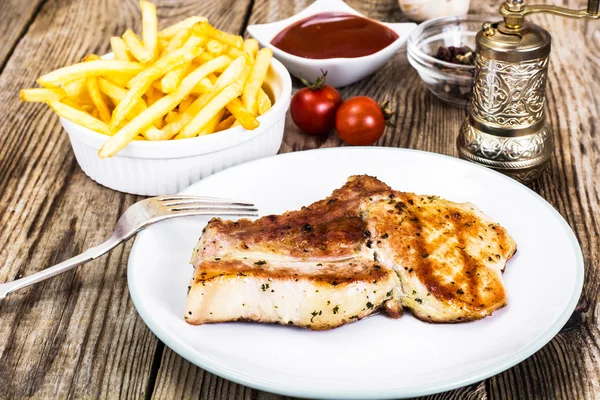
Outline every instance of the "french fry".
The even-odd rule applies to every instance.
[[[155,88],[151,86],[145,94],[146,96],[146,101],[148,107],[160,100],[164,95],[160,90]],[[163,127],[165,123],[164,119],[161,117],[153,121],[152,124],[154,127],[159,129]]]
[[[81,78],[65,84],[62,88],[67,94],[68,98],[76,102],[84,104],[91,104],[91,100],[88,93],[87,94],[86,80],[85,78]]]
[[[196,34],[204,35],[230,46],[234,47],[241,50],[243,47],[243,39],[241,36],[228,33],[219,30],[210,25],[208,22],[204,21],[196,24],[192,28]]]
[[[133,76],[119,73],[115,73],[111,74],[103,75],[104,77],[120,87],[127,87]]]
[[[181,113],[185,112],[190,105],[195,101],[196,97],[192,96],[194,95],[189,95],[179,104],[178,109],[179,113]]]
[[[114,104],[119,102],[127,95],[127,90],[115,84],[104,77],[100,77],[98,81],[100,90],[103,93],[112,100]]]
[[[196,86],[192,92],[193,93],[197,95],[198,95],[209,92],[212,88],[213,85],[208,78],[205,78],[199,82]]]
[[[191,104],[182,111],[180,106],[180,113],[182,113],[178,119],[166,125],[162,130],[165,135],[165,139],[169,139],[177,134],[185,125],[189,123],[196,114],[224,88],[230,85],[236,81],[240,74],[244,74],[244,69],[249,69],[249,66],[245,64],[246,60],[243,56],[238,59],[232,61],[218,78],[211,74],[202,80],[206,80],[207,90],[203,93]],[[192,92],[196,93],[199,83]]]
[[[109,123],[111,117],[111,113],[107,105],[99,88],[98,83],[98,77],[91,77],[86,80],[86,88],[88,93],[95,108],[96,112],[92,113],[93,116],[100,119],[103,123]],[[84,57],[82,61],[87,62],[99,60],[102,58],[95,54],[91,54]]]
[[[214,89],[219,90],[219,91],[232,83],[242,75],[246,66],[247,66],[246,61],[244,57],[240,57],[230,63],[224,71],[219,76],[214,84]],[[243,82],[240,84],[243,85]]]
[[[92,114],[95,109],[96,108],[92,105],[84,104],[80,106],[81,110],[89,114]]]
[[[270,98],[262,88],[260,88],[257,95],[257,107],[258,115],[262,115],[266,112],[272,107],[272,103]]]
[[[82,60],[82,62],[86,62],[98,60],[101,60],[101,57],[95,54],[87,54]]]
[[[121,125],[130,111],[136,99],[140,98],[145,93],[155,80],[159,78],[169,71],[178,66],[190,61],[203,51],[202,47],[197,47],[192,44],[188,47],[187,44],[183,47],[159,59],[155,63],[138,74],[130,83],[132,85],[127,95],[118,105],[114,110],[110,125],[112,129],[117,130]],[[193,40],[195,38],[190,38],[188,42]]]
[[[63,88],[67,93],[70,99],[77,103],[88,105],[94,105],[94,102],[88,91],[87,83],[89,79],[93,79],[93,77],[85,79],[85,78],[74,81],[64,85]],[[96,60],[101,59],[96,55],[92,54],[85,56],[82,60],[82,62],[87,62]]]
[[[206,50],[212,55],[219,55],[223,53],[225,49],[225,46],[220,42],[214,39],[208,41],[205,45]]]
[[[159,130],[163,128],[165,124],[165,122],[163,117],[158,117],[160,118],[155,119],[152,123],[155,128],[159,129]],[[142,131],[143,133],[143,130]]]
[[[104,78],[100,77],[98,81],[101,92],[111,99],[112,103],[116,105],[127,95],[127,90],[115,84]],[[128,119],[141,112],[146,109],[146,103],[140,98],[136,103],[132,110],[132,114],[128,115]]]
[[[161,130],[153,126],[151,126],[151,127],[144,130],[142,130],[142,134],[147,140],[154,141],[161,140],[162,134]]]
[[[68,106],[80,111],[84,111],[82,107],[83,106],[81,106],[72,100],[67,97],[65,98],[64,98],[59,102],[63,103]]]
[[[161,98],[163,97],[163,94],[152,86],[151,85],[145,93],[146,97],[146,101],[149,106],[153,104]]]
[[[162,30],[157,34],[160,39],[170,39],[181,29],[189,29],[194,25],[198,23],[202,23],[207,21],[206,18],[197,16],[192,16],[169,27]]]
[[[202,108],[218,94],[220,90],[235,80],[235,76],[223,73],[219,78],[222,78],[217,89],[214,85],[210,82],[214,80],[215,86],[218,80],[213,74],[209,74],[204,80],[208,78],[211,87],[210,91],[201,95],[190,104],[185,110],[185,112],[181,111],[180,112],[179,118],[164,126],[162,130],[163,135],[162,139],[166,140],[171,138],[180,132],[193,118]],[[226,70],[230,70],[236,68],[231,66],[230,62]]]
[[[136,76],[128,82],[127,87],[131,88],[139,83],[139,81],[145,81],[152,78],[152,83],[173,69],[190,61],[191,56],[195,58],[204,51],[201,45],[201,39],[194,37],[189,37],[182,47],[162,57],[148,67],[141,73]]]
[[[200,96],[189,105],[186,110],[179,113],[179,117],[173,121],[165,125],[162,129],[162,140],[170,139],[180,132],[193,118],[218,92],[216,93],[206,93]]]
[[[213,72],[206,77],[209,81],[210,83],[214,85],[216,82],[218,78],[217,77]]]
[[[254,60],[249,54],[245,54],[244,57],[245,62],[245,66],[243,70],[237,79],[241,86],[244,87],[252,70],[254,64]]]
[[[127,29],[122,37],[132,55],[139,61],[143,63],[147,63],[153,60],[153,54],[147,50],[137,36],[131,29]]]
[[[199,56],[194,59],[195,62],[201,65],[215,58],[213,55],[206,52],[202,52],[204,53],[199,54]]]
[[[222,109],[212,118],[209,121],[198,133],[198,136],[208,135],[214,133],[216,128],[222,117],[225,111],[226,110]]]
[[[216,82],[217,78],[214,74],[210,74],[205,78],[204,78],[197,84],[192,93],[197,94],[202,94],[211,91],[213,88],[214,83]]]
[[[168,112],[165,117],[165,122],[168,123],[172,122],[173,121],[178,118],[178,114],[175,110]]]
[[[174,92],[181,81],[191,68],[191,62],[186,63],[177,67],[165,74],[161,80],[161,89],[163,93],[170,93]]]
[[[167,45],[161,54],[161,57],[169,53],[182,47],[189,38],[191,34],[191,29],[187,28],[183,28],[176,32],[176,33],[169,41]]]
[[[162,86],[160,78],[159,80],[157,80],[152,83],[152,87],[153,87],[158,90],[162,91]]]
[[[231,45],[227,50],[226,54],[232,58],[237,58],[244,55],[244,52],[241,50],[235,47],[231,47]]]
[[[178,135],[178,138],[188,138],[196,136],[205,125],[209,123],[210,120],[228,104],[233,100],[241,95],[242,89],[240,85],[234,83],[224,89],[202,108],[193,118],[181,131]]]
[[[110,157],[114,155],[122,149],[143,129],[151,124],[156,119],[161,118],[176,107],[191,91],[200,80],[209,74],[217,70],[232,61],[226,56],[221,56],[216,59],[199,67],[184,78],[180,86],[176,91],[165,96],[149,107],[124,126],[109,139],[102,147],[99,151],[99,156],[102,158]]]
[[[164,139],[169,139],[181,131],[185,125],[189,123],[197,113],[201,111],[221,90],[230,85],[239,79],[239,74],[243,74],[244,70],[248,70],[249,66],[245,62],[247,61],[245,57],[240,57],[229,64],[222,74],[217,79],[212,73],[205,78],[209,80],[210,90],[198,97],[190,106],[186,108],[184,113],[177,119],[166,125],[162,130],[164,134]],[[214,79],[214,84],[210,81]]]
[[[37,81],[41,86],[48,87],[59,87],[79,79],[116,73],[120,74],[133,76],[138,74],[145,68],[142,64],[135,62],[115,60],[95,60],[97,61],[84,62],[61,68],[39,77]]]
[[[99,86],[101,91],[110,98],[115,106],[127,95],[127,90],[122,88],[103,78],[99,78]],[[162,127],[163,123],[162,119],[153,121],[153,126],[145,129],[141,133],[149,140],[155,140],[151,137],[156,137],[157,135],[158,128]],[[133,107],[131,112],[127,117],[128,121],[136,117],[135,116],[144,111],[147,107],[146,103],[140,98]],[[153,132],[149,133],[147,129],[153,129]]]
[[[159,55],[162,55],[162,53],[166,48],[167,47],[169,42],[168,40],[159,38],[157,41],[157,45],[159,53]]]
[[[23,101],[46,102],[58,115],[109,137],[97,154],[102,158],[112,157],[132,141],[147,140],[151,141],[207,135],[237,126],[252,130],[259,126],[258,117],[272,107],[271,100],[262,88],[271,55],[259,50],[258,41],[221,31],[210,25],[205,18],[194,16],[158,32],[156,6],[149,0],[139,0],[142,17],[142,29],[139,37],[129,28],[121,37],[114,36],[110,40],[113,56],[113,60],[103,59],[94,54],[85,56],[82,62],[47,73],[36,80],[43,88],[22,90],[20,96]]]
[[[107,124],[92,116],[84,112],[57,101],[50,101],[48,104],[58,115],[75,123],[97,132],[110,136],[111,132]]]
[[[246,39],[243,44],[243,51],[246,53],[250,54],[253,58],[253,60],[256,56],[257,51],[258,52],[259,45],[257,40],[255,39]]]
[[[245,108],[255,116],[257,113],[257,97],[258,91],[262,86],[270,64],[273,52],[268,48],[263,48],[257,52],[257,54],[255,62],[244,86],[242,98]]]
[[[111,37],[110,41],[111,47],[113,52],[114,60],[127,61],[132,61],[132,57],[128,54],[127,46],[121,37],[114,36],[116,37]]]
[[[111,113],[106,103],[100,90],[97,77],[92,77],[87,80],[87,89],[90,96],[94,105],[98,111],[99,119],[103,122],[107,124],[110,122],[111,117]]]
[[[241,101],[237,98],[234,98],[226,107],[227,109],[244,128],[248,130],[252,130],[257,128],[260,124],[253,114],[248,111],[243,105]]]
[[[34,88],[32,89],[24,89],[20,91],[20,100],[28,102],[42,102],[59,101],[68,96],[65,90],[61,88]]]
[[[236,121],[234,116],[230,114],[230,116],[226,118],[219,122],[220,123],[216,126],[215,131],[216,132],[222,131],[230,128],[235,121]]]
[[[157,19],[156,6],[149,1],[141,0],[140,5],[142,13],[142,32],[143,46],[151,55],[151,60],[155,59],[158,54],[157,44],[158,40],[158,23]]]

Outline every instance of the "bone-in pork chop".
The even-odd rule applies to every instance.
[[[393,317],[400,317],[403,306],[410,308],[416,317],[433,322],[456,322],[482,318],[506,304],[506,296],[501,278],[505,263],[516,252],[516,245],[503,228],[489,220],[472,205],[454,203],[431,196],[424,196],[394,191],[382,182],[370,176],[352,176],[342,188],[336,190],[327,198],[297,211],[263,217],[255,221],[245,219],[236,222],[214,219],[209,222],[195,250],[191,261],[195,269],[189,292],[185,318],[190,324],[243,320],[293,325],[314,329],[327,329],[358,320],[378,310],[383,310]]]

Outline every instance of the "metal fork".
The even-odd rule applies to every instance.
[[[253,204],[226,199],[219,198],[177,195],[156,197],[143,200],[130,206],[119,219],[110,238],[100,245],[91,248],[79,255],[26,277],[9,282],[0,284],[0,300],[12,292],[55,276],[102,256],[150,225],[171,218],[187,216],[257,216],[257,210]]]

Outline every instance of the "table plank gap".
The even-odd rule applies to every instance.
[[[47,0],[33,0],[25,3],[17,0],[7,0],[0,3],[0,15],[4,16],[3,23],[0,27],[0,35],[3,39],[3,45],[0,49],[0,75],[1,75],[8,61],[21,40],[26,34],[30,26]]]

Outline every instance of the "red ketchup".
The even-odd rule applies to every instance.
[[[299,21],[289,26],[276,35],[271,44],[286,52],[300,57],[314,59],[343,58],[353,58],[365,56],[378,52],[398,39],[398,35],[384,25],[362,17],[346,13],[334,12],[327,12],[314,15]]]

